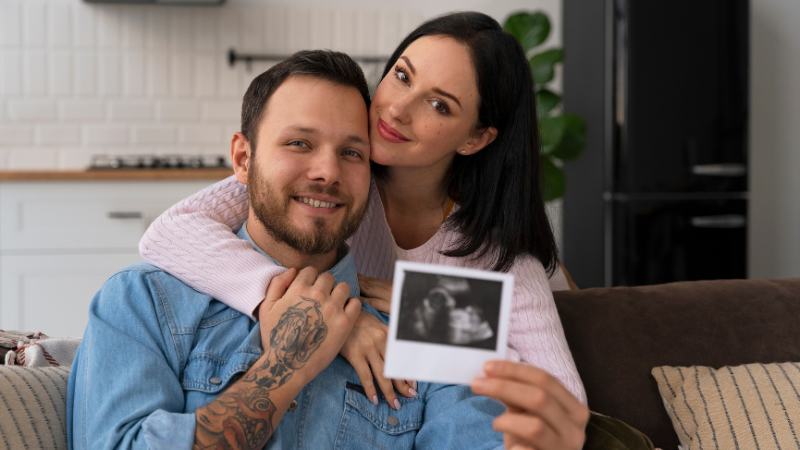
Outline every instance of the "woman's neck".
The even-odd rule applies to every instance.
[[[386,180],[379,180],[377,184],[387,221],[398,246],[404,249],[410,249],[418,247],[434,236],[442,224],[448,201],[446,176],[448,172],[434,171],[429,167],[423,168],[389,167]]]

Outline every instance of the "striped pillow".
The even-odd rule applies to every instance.
[[[25,367],[0,365],[0,448],[11,449],[67,449],[66,436],[66,399],[69,368],[61,367]]]
[[[800,364],[794,363],[753,364],[715,369],[700,366],[684,367],[656,367],[652,371],[677,434],[686,450],[716,449],[799,449],[800,443]]]

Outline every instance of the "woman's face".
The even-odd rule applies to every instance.
[[[449,166],[455,154],[464,150],[470,155],[481,148],[475,149],[479,99],[476,74],[467,47],[452,38],[437,36],[427,36],[418,39],[409,45],[377,88],[370,109],[370,131],[371,159],[377,163],[388,166],[413,167]]]

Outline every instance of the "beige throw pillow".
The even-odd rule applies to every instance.
[[[800,364],[794,363],[753,364],[715,369],[700,366],[686,367],[656,367],[650,372],[656,379],[667,410],[677,434],[688,450],[733,449],[800,449]]]
[[[0,365],[0,449],[66,449],[66,399],[69,368],[61,367],[25,367]]]

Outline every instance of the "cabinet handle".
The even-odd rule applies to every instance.
[[[699,216],[691,218],[691,225],[698,228],[745,228],[747,220],[745,216],[741,215],[720,215],[718,216]]]
[[[697,165],[692,166],[692,173],[696,175],[715,176],[744,176],[747,172],[745,164],[729,163],[727,164],[719,164]]]
[[[133,212],[118,211],[114,212],[109,212],[106,216],[110,219],[141,219],[143,216],[142,212]]]

